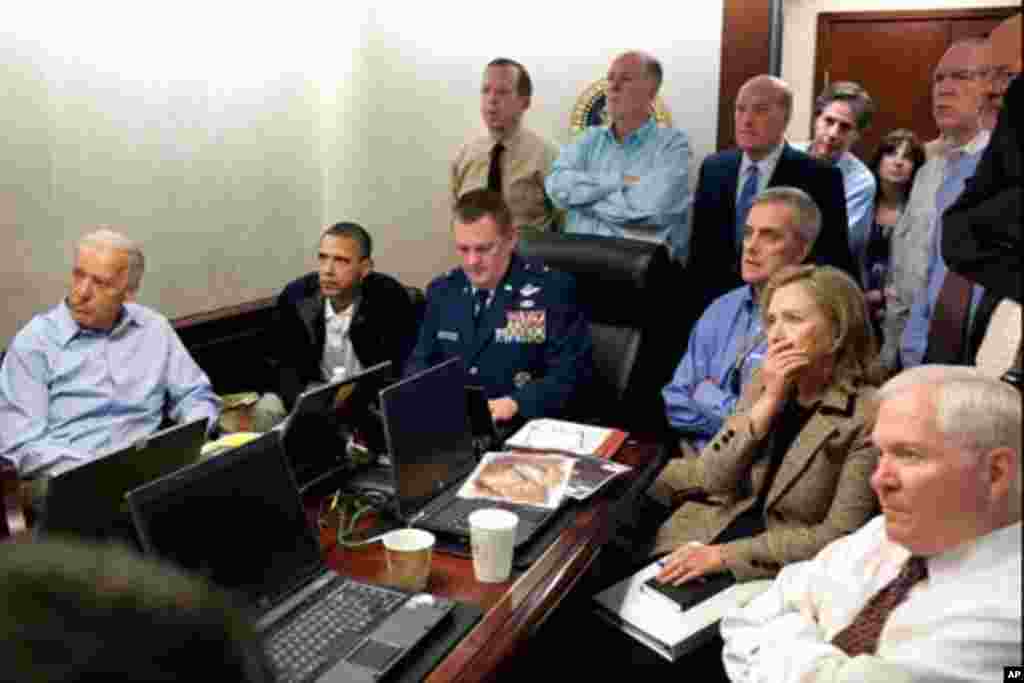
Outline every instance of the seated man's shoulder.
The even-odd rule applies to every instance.
[[[317,294],[319,290],[319,277],[317,272],[311,272],[295,279],[286,284],[281,293],[278,301],[294,303],[308,298]]]
[[[457,292],[470,284],[461,268],[454,268],[432,279],[427,287],[426,293],[428,300],[432,297],[446,295],[452,292]]]
[[[173,323],[165,315],[154,309],[144,305],[132,302],[126,302],[124,305],[125,313],[131,317],[137,324],[144,325],[155,325],[173,329]]]
[[[523,275],[529,282],[524,288],[529,288],[532,282],[534,287],[541,285],[548,288],[548,293],[559,292],[569,292],[575,288],[576,281],[572,274],[550,266],[540,259],[523,259]]]

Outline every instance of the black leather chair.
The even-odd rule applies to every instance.
[[[583,398],[576,411],[586,419],[636,432],[663,433],[664,411],[660,393],[661,387],[668,381],[685,344],[685,331],[680,344],[678,332],[670,332],[672,307],[667,303],[681,294],[671,291],[675,270],[663,245],[634,240],[586,235],[541,233],[521,236],[519,251],[524,257],[540,259],[550,267],[570,273],[575,277],[579,302],[589,319],[594,349],[595,376],[592,385],[579,392]]]

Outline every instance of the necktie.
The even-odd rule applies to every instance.
[[[500,162],[502,154],[505,148],[500,142],[492,148],[487,186],[489,190],[495,191],[500,193],[502,190],[502,175]]]
[[[746,219],[754,199],[757,193],[759,180],[759,172],[757,164],[753,164],[747,168],[747,177],[741,191],[736,207],[736,244],[737,252],[741,252]]]
[[[964,354],[968,330],[967,326],[971,296],[971,284],[958,273],[947,271],[937,296],[930,323],[924,363],[961,364],[965,362]],[[944,177],[936,195],[936,221],[934,230],[941,231],[941,217],[945,210],[962,191],[963,183],[958,166],[963,163],[964,155],[959,149],[949,153]],[[940,240],[940,234],[935,237]]]
[[[904,601],[912,586],[927,576],[926,560],[922,557],[912,556],[906,562],[899,573],[891,582],[876,593],[850,624],[832,639],[831,643],[851,657],[861,654],[874,654],[877,649],[878,641],[882,628],[893,609]]]
[[[928,340],[923,363],[961,364],[965,362],[964,353],[967,334],[967,321],[972,289],[970,282],[957,273],[948,270],[941,286],[928,330]]]
[[[490,291],[485,289],[477,289],[474,295],[475,299],[474,304],[474,321],[479,327],[479,324],[487,307]]]

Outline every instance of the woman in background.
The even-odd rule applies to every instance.
[[[885,287],[891,276],[892,234],[904,211],[917,172],[925,162],[925,149],[913,132],[906,129],[897,129],[889,133],[883,138],[871,160],[869,166],[876,180],[877,189],[873,227],[865,252],[865,266],[866,280],[863,284],[866,298],[877,333],[882,334],[881,322],[886,306]]]

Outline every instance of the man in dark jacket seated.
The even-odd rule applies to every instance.
[[[318,270],[288,283],[278,299],[275,314],[275,347],[272,352],[278,359],[279,391],[286,406],[290,408],[298,395],[310,385],[351,376],[368,367],[387,360],[392,361],[391,374],[400,377],[401,369],[416,340],[417,322],[414,306],[407,290],[393,277],[373,271],[372,238],[364,228],[352,222],[341,222],[325,228],[320,237],[317,254]]]

